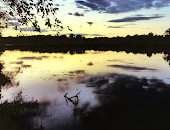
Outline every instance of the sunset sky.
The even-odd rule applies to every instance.
[[[61,34],[66,34],[66,35],[71,33],[83,35],[87,37],[105,36],[109,37],[120,36],[132,35],[139,34],[139,35],[143,34],[147,34],[151,32],[155,34],[163,35],[166,29],[170,28],[170,0],[54,0],[54,4],[60,9],[57,13],[57,17],[61,20],[65,29],[59,30]],[[3,36],[14,35],[19,34],[19,31],[15,31],[9,29],[3,32]],[[50,30],[42,26],[42,34],[55,34],[55,29]],[[29,27],[25,31],[23,28],[27,27],[21,27],[24,31],[23,30],[23,34],[36,34]],[[73,30],[72,32],[67,29],[67,25]]]

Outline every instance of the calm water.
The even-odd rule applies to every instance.
[[[109,77],[109,75],[114,74],[119,74],[128,75],[139,78],[153,79],[157,79],[161,80],[167,84],[170,84],[170,67],[167,61],[164,60],[164,54],[155,54],[149,57],[145,54],[137,54],[121,52],[116,52],[108,51],[106,52],[88,51],[84,54],[74,54],[74,55],[58,53],[40,53],[28,51],[22,51],[15,50],[17,51],[4,51],[0,57],[0,61],[3,67],[2,72],[6,76],[10,77],[12,84],[3,86],[1,91],[2,97],[1,102],[7,101],[12,101],[18,92],[22,92],[22,96],[25,101],[36,100],[40,103],[46,103],[45,108],[42,115],[37,117],[32,118],[35,126],[35,128],[42,123],[45,129],[60,129],[61,126],[67,126],[79,120],[79,116],[75,116],[75,107],[82,108],[86,104],[88,104],[86,111],[90,111],[93,108],[101,105],[98,95],[94,92],[96,88],[94,87],[90,87],[88,82],[90,78],[97,77],[99,78],[104,77],[108,80],[108,84],[114,82],[114,78]],[[66,100],[67,99],[63,96],[68,93],[67,97],[71,97],[78,94],[78,101],[77,106],[71,102]],[[106,88],[105,84],[103,82],[99,83],[101,88]],[[76,98],[72,98],[75,102]]]

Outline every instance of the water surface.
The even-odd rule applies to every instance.
[[[47,103],[44,106],[45,109],[42,115],[37,117],[34,117],[33,121],[36,125],[33,127],[35,128],[39,125],[43,124],[46,129],[60,129],[65,128],[70,125],[78,121],[79,117],[75,115],[75,110],[78,108],[83,108],[87,103],[88,105],[85,111],[89,111],[94,108],[101,105],[101,101],[97,95],[95,86],[93,87],[89,87],[89,81],[95,77],[99,81],[95,81],[96,84],[92,84],[98,86],[102,89],[108,86],[105,86],[106,83],[113,83],[115,80],[115,76],[113,79],[113,75],[125,75],[134,77],[138,78],[153,79],[160,80],[166,84],[170,84],[170,67],[167,61],[164,60],[165,54],[153,54],[150,58],[145,54],[137,54],[121,52],[105,51],[107,52],[93,51],[87,51],[83,54],[76,54],[72,55],[68,53],[67,54],[59,53],[42,53],[27,51],[23,51],[16,50],[12,51],[6,51],[2,53],[0,57],[0,61],[3,67],[2,71],[3,75],[10,77],[12,84],[9,84],[2,87],[1,93],[2,97],[1,102],[8,100],[9,102],[12,101],[18,92],[22,92],[22,96],[25,101],[36,100],[40,103]],[[77,103],[77,105],[67,100],[64,96],[66,93],[68,98],[74,96],[78,93],[78,103],[76,97],[72,99]]]

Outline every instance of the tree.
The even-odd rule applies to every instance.
[[[151,31],[148,35],[149,37],[153,37],[154,35]]]
[[[3,8],[0,8],[0,28],[1,30],[5,28],[11,27],[11,26],[15,28],[15,30],[18,30],[18,26],[26,26],[30,25],[33,29],[35,31],[41,32],[40,23],[38,20],[39,16],[44,21],[44,25],[47,27],[52,28],[63,29],[63,27],[61,21],[57,19],[56,15],[56,11],[59,9],[53,4],[53,0],[2,0],[2,2]],[[15,20],[17,22],[10,22],[11,20]]]
[[[169,29],[165,31],[165,35],[170,35],[170,27]]]
[[[70,34],[69,37],[69,39],[74,39],[75,37],[75,35],[74,34]]]

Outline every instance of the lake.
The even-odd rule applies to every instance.
[[[143,120],[144,116],[138,112],[132,111],[132,118],[128,115],[114,114],[120,111],[120,113],[131,110],[130,108],[136,106],[135,110],[143,110],[143,107],[147,106],[149,112],[156,108],[155,114],[158,114],[157,110],[163,111],[163,108],[148,106],[148,102],[156,102],[159,104],[164,98],[168,101],[167,92],[169,95],[170,73],[170,69],[169,62],[165,60],[166,54],[154,54],[150,57],[145,54],[136,54],[123,52],[105,51],[87,51],[82,54],[56,53],[42,53],[38,52],[13,50],[14,51],[5,50],[0,57],[0,62],[2,65],[2,74],[10,78],[10,83],[7,84],[1,87],[1,96],[0,103],[7,101],[11,103],[20,92],[23,102],[36,101],[40,104],[38,110],[40,114],[31,117],[30,120],[31,124],[25,121],[17,123],[17,125],[21,123],[24,126],[30,126],[30,129],[37,129],[40,127],[48,130],[81,129],[95,129],[99,123],[98,129],[107,129],[118,128],[122,129],[127,128],[135,129],[138,128],[145,129],[158,128],[163,125],[169,125],[169,121],[160,124],[158,123],[162,118],[167,119],[161,112],[156,121],[153,120],[154,116],[149,116],[150,118]],[[102,105],[105,106],[100,113],[101,120],[95,122],[95,119],[88,115],[93,115],[94,110],[98,112]],[[131,121],[139,120],[135,117],[141,118],[136,125],[125,125],[125,127],[121,126],[121,122],[123,124]],[[109,105],[116,110],[114,113],[107,109]],[[116,122],[114,126],[109,122],[113,118]],[[142,105],[133,105],[142,101]],[[123,91],[117,89],[118,85]],[[93,121],[93,126],[88,122]],[[100,121],[104,123],[100,127]],[[120,108],[129,108],[127,109],[120,110]],[[115,118],[112,116],[106,114],[115,115]],[[114,105],[110,104],[110,101],[115,104]],[[142,111],[147,115],[147,111]],[[146,125],[142,125],[144,120]],[[120,100],[122,96],[123,94],[123,100]],[[115,86],[116,90],[112,90]],[[151,124],[147,123],[151,120]],[[161,95],[161,98],[156,99]],[[166,95],[166,97],[163,97],[162,95]],[[19,129],[20,126],[15,128]],[[165,103],[164,105],[168,108]],[[140,114],[137,116],[136,113]]]

